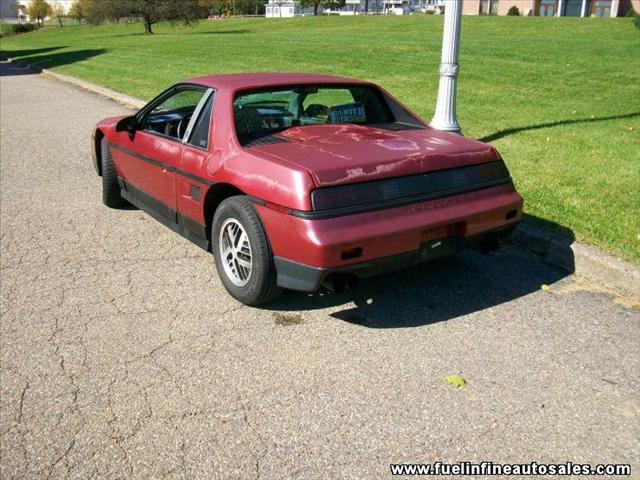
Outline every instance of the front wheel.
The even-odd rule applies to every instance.
[[[250,200],[242,195],[225,199],[217,209],[214,216],[211,235],[213,252],[217,270],[223,284],[227,291],[235,298],[246,305],[256,305],[268,302],[276,298],[282,292],[276,283],[276,271],[270,246],[259,218]]]
[[[100,145],[101,149],[101,171],[102,173],[103,203],[110,208],[120,208],[126,205],[126,201],[122,198],[117,178],[117,174],[111,153],[106,138],[102,138]]]

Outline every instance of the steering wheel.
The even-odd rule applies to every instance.
[[[183,137],[192,115],[190,114],[180,120],[177,126],[176,132],[179,139],[182,139]],[[183,132],[183,128],[184,126],[184,130]]]

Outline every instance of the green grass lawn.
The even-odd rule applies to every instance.
[[[12,30],[12,25],[8,23],[6,23],[0,22],[0,34],[3,35],[10,33]]]
[[[491,141],[503,155],[525,200],[529,220],[574,233],[577,238],[640,264],[640,32],[629,19],[486,17],[463,18],[458,110],[465,135]],[[388,17],[331,17],[288,19],[230,19],[200,22],[195,28],[160,25],[153,36],[142,35],[142,25],[70,26],[2,39],[1,50],[13,57],[147,99],[174,82],[200,74],[251,71],[306,71],[345,75],[378,82],[427,120],[432,116],[436,98],[442,27],[442,16]]]

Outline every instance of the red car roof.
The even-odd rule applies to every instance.
[[[305,73],[240,73],[236,74],[229,74],[198,77],[187,80],[188,83],[194,83],[218,89],[229,89],[234,91],[238,90],[263,87],[268,86],[314,83],[335,84],[337,83],[362,84],[368,83],[362,81],[346,77]]]

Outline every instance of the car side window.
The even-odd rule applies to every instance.
[[[151,131],[177,140],[182,138],[186,131],[190,119],[195,109],[205,92],[203,89],[180,89],[177,92],[165,99],[148,112],[142,123],[142,129]]]
[[[197,120],[189,139],[188,139],[187,143],[200,148],[207,149],[209,145],[209,138],[211,115],[214,96],[211,94],[200,114]]]

